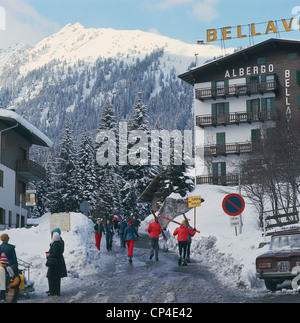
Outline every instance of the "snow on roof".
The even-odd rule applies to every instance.
[[[34,144],[48,147],[52,147],[53,145],[52,141],[44,134],[33,125],[12,110],[0,109],[0,120],[11,121],[9,122],[14,121],[18,123],[20,125],[15,129],[18,133],[18,130],[20,130],[24,136],[28,138]]]

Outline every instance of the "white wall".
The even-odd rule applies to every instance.
[[[12,228],[16,228],[16,214],[21,214],[19,215],[25,216],[25,224],[27,221],[27,209],[22,209],[18,206],[15,205],[15,192],[16,174],[15,172],[2,164],[0,164],[0,170],[4,172],[3,187],[0,187],[0,208],[5,209],[5,225],[0,225],[0,230],[4,230],[4,229],[8,228],[9,220],[9,211],[13,212],[12,213]]]

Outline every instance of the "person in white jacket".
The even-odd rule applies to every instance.
[[[6,285],[6,267],[7,267],[9,263],[7,258],[4,252],[1,253],[0,262],[0,301],[5,301]]]

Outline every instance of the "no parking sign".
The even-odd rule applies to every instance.
[[[237,216],[241,214],[244,210],[245,206],[245,202],[242,196],[238,194],[230,194],[226,196],[223,201],[222,206],[225,213],[231,216]]]

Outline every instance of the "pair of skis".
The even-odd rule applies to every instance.
[[[162,215],[161,218],[162,218],[171,222],[175,223],[179,225],[180,225],[182,224],[172,219]],[[153,209],[152,212],[156,220],[158,218],[155,213]],[[184,217],[186,222],[189,223],[187,218],[186,217],[184,213],[183,215]],[[189,225],[188,225],[190,229],[191,227],[192,231],[194,228],[193,228]],[[200,231],[196,230],[197,233],[200,233]],[[165,237],[163,233],[164,238],[165,240]]]

